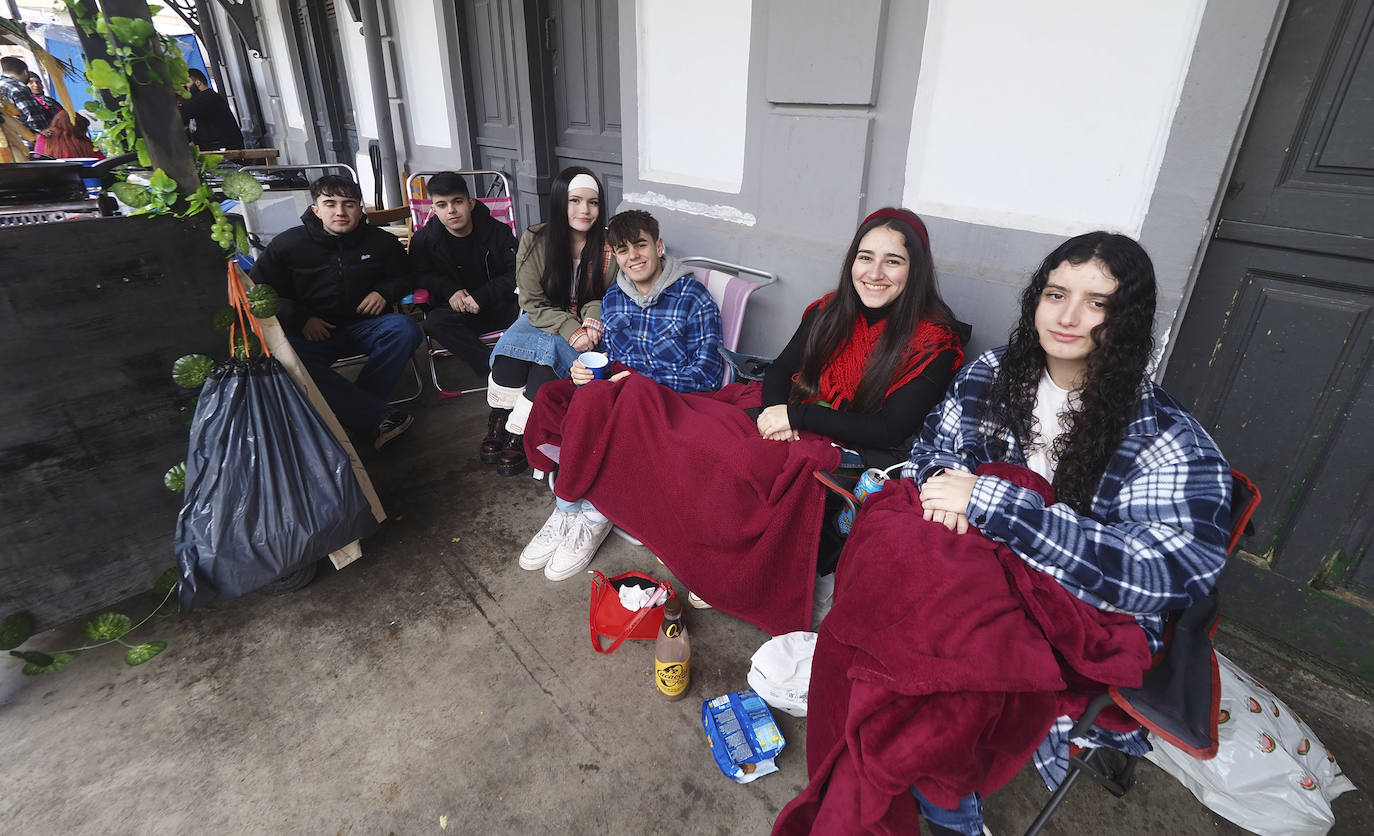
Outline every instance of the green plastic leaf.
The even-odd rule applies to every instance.
[[[251,245],[246,228],[243,224],[235,224],[235,245],[237,250],[246,254],[251,252]],[[255,315],[262,317],[275,315],[275,304],[271,315],[258,314],[256,310],[253,311]]]
[[[177,566],[170,566],[159,575],[154,584],[153,589],[154,592],[165,595],[179,583],[179,572]]]
[[[150,660],[162,652],[168,647],[167,642],[160,640],[154,640],[130,648],[125,655],[125,661],[127,665],[132,666],[140,665]]]
[[[54,657],[48,654],[37,651],[23,651],[11,650],[10,655],[33,665],[45,666],[50,664],[54,661]]]
[[[133,18],[131,24],[133,37],[140,40],[146,40],[155,34],[153,24],[148,20],[140,18]]]
[[[128,78],[103,59],[94,59],[87,64],[87,77],[93,86],[109,90],[116,95],[126,95],[129,91]]]
[[[219,166],[223,161],[223,155],[211,154],[207,154],[201,156],[201,164],[204,169],[213,169]]]
[[[111,185],[110,190],[121,203],[134,208],[141,208],[147,206],[151,201],[151,197],[145,187],[134,183],[126,182],[117,182]]]
[[[264,284],[258,284],[248,290],[246,294],[250,304],[250,312],[259,319],[269,318],[276,315],[278,310],[278,295],[272,286]]]
[[[135,140],[134,145],[134,149],[138,156],[139,165],[143,167],[147,167],[151,165],[151,158],[144,139],[140,138]]]
[[[212,329],[219,333],[227,332],[230,327],[236,322],[237,318],[232,308],[226,304],[218,307],[212,315]]]
[[[233,171],[224,176],[221,188],[225,195],[232,199],[238,200],[246,204],[255,202],[261,195],[263,190],[262,185],[251,174],[241,171]]]
[[[134,25],[136,21],[132,18],[119,16],[110,16],[108,25],[110,32],[122,43],[128,45],[134,43],[136,37]]]
[[[162,169],[158,168],[154,172],[150,178],[149,186],[153,191],[165,194],[175,192],[177,187],[176,181],[172,178]]]
[[[236,334],[233,341],[233,356],[237,359],[246,359],[260,354],[261,342],[254,333]]]
[[[34,620],[32,615],[27,612],[16,612],[0,620],[0,650],[12,650],[27,641],[33,634]]]
[[[155,16],[165,8],[160,5],[154,4],[149,4],[148,7],[149,17],[157,17]]]
[[[113,612],[109,612],[98,615],[88,622],[83,629],[83,633],[89,641],[104,641],[117,639],[129,632],[132,628],[132,621],[127,615]]]
[[[58,652],[49,657],[47,664],[40,665],[33,662],[26,664],[22,670],[23,674],[31,676],[57,672],[69,665],[75,658],[73,654],[66,652]]]
[[[189,354],[179,358],[174,363],[172,373],[172,379],[179,386],[190,389],[196,389],[203,385],[209,372],[214,364],[213,359],[203,354]]]
[[[178,493],[183,493],[185,489],[186,471],[186,465],[184,461],[169,469],[164,476],[164,485],[171,491]]]

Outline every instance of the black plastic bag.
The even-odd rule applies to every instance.
[[[243,595],[375,531],[378,523],[352,469],[348,455],[276,359],[261,357],[220,363],[211,370],[201,392],[190,431],[184,505],[178,517],[174,546],[180,572],[180,603],[183,610],[217,599]]]

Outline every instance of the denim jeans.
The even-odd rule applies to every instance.
[[[493,355],[503,355],[553,368],[560,378],[568,378],[572,364],[580,354],[562,335],[546,333],[530,323],[528,314],[522,312],[515,322],[508,327],[493,350]]]
[[[606,522],[607,518],[594,508],[587,499],[575,500],[566,500],[556,497],[556,504],[558,509],[567,513],[581,514],[594,523],[601,523]]]
[[[922,795],[916,788],[912,786],[911,791],[918,803],[923,816],[931,823],[967,836],[983,836],[983,816],[980,797],[975,793],[962,798],[958,808],[950,810],[936,806]]]
[[[422,340],[422,332],[419,325],[409,317],[393,312],[340,325],[324,341],[311,341],[298,334],[286,334],[290,343],[342,425],[353,430],[374,435],[383,418],[394,410],[385,398],[395,387],[408,362]],[[369,358],[354,384],[330,367],[338,358],[366,353]]]

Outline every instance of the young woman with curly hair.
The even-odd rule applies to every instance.
[[[1095,231],[1067,240],[1045,259],[1022,294],[1020,317],[1006,346],[985,353],[958,373],[948,397],[930,416],[902,474],[918,484],[924,516],[962,534],[972,525],[993,541],[1005,544],[1032,568],[1046,574],[1076,598],[1100,610],[1130,614],[1145,633],[1151,652],[1161,648],[1164,614],[1205,598],[1215,583],[1225,560],[1230,487],[1229,464],[1194,416],[1149,379],[1156,288],[1152,261],[1136,241],[1121,235]],[[979,796],[968,795],[956,811],[937,807],[913,790],[934,833],[981,833]],[[1037,492],[993,475],[973,475],[991,461],[1024,465],[1051,483],[1056,501],[1048,504]],[[1036,757],[1049,764],[1067,756],[1067,725],[1061,717]],[[1130,745],[1129,734],[1116,744]]]

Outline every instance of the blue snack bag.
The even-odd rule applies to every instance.
[[[712,755],[723,773],[738,783],[745,784],[778,770],[774,761],[785,745],[785,741],[775,722],[768,705],[751,688],[702,702],[702,723],[712,749]]]

